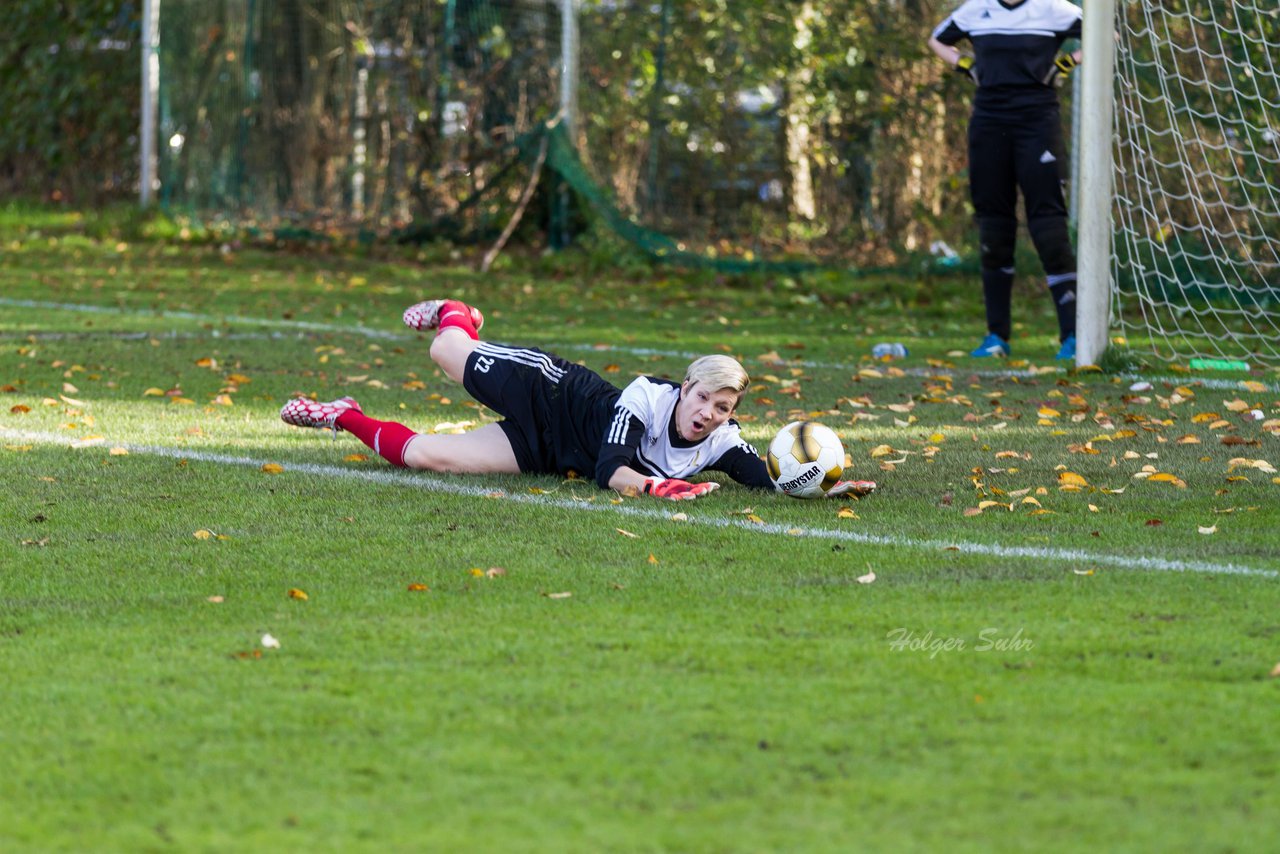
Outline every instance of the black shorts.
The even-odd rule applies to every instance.
[[[570,470],[583,477],[593,476],[601,438],[619,390],[588,369],[536,348],[509,346],[482,341],[468,357],[463,376],[463,386],[474,399],[504,417],[498,424],[507,437],[522,472],[567,474]]]

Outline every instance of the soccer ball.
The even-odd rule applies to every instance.
[[[782,428],[769,445],[766,461],[768,472],[778,489],[789,496],[797,498],[820,498],[839,481],[844,467],[845,453],[841,440],[833,430],[819,423],[807,421],[795,421]]]

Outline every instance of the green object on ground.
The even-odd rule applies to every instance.
[[[1190,368],[1197,370],[1211,370],[1244,371],[1251,370],[1248,362],[1238,360],[1215,358],[1192,358],[1190,362]]]

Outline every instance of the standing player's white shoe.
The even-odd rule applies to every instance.
[[[421,331],[439,328],[441,308],[448,302],[456,302],[451,300],[429,300],[412,305],[404,311],[403,322],[411,328]],[[477,332],[481,329],[484,323],[484,317],[479,310],[458,301],[458,305],[464,307],[470,314],[470,318]]]
[[[351,397],[344,397],[331,402],[318,402],[303,398],[296,398],[287,402],[280,411],[280,417],[286,423],[295,426],[334,430],[335,435],[341,428],[336,425],[336,420],[343,412],[351,410],[362,412],[360,405]]]

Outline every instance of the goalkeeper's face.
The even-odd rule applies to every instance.
[[[698,441],[703,439],[729,419],[735,410],[740,398],[740,393],[729,388],[714,390],[704,383],[687,381],[681,385],[681,394],[675,412],[677,432],[686,441]]]

